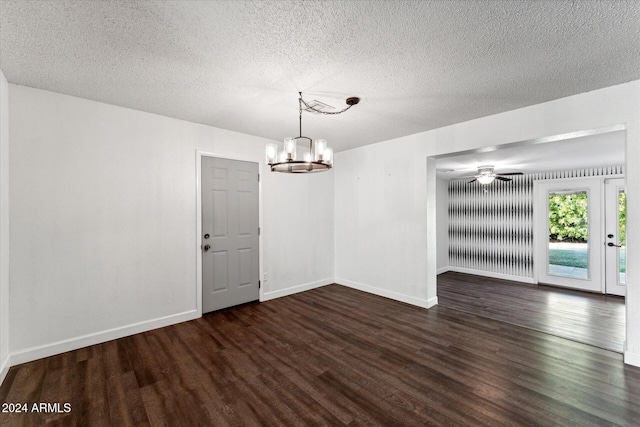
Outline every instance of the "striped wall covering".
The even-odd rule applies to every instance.
[[[449,260],[450,266],[520,277],[534,278],[533,263],[533,183],[537,180],[601,176],[619,176],[624,174],[622,166],[536,173],[512,177],[514,181],[508,182],[497,181],[485,187],[476,183],[468,184],[468,179],[451,179],[448,186],[449,204],[448,208]]]

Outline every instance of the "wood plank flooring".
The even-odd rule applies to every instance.
[[[438,301],[440,305],[529,328],[554,335],[618,352],[622,352],[625,338],[625,303],[622,297],[605,295],[547,286],[541,286],[454,272],[449,272],[438,275]]]
[[[441,306],[426,310],[337,285],[332,285],[283,298],[213,313],[202,318],[12,367],[0,389],[0,402],[70,402],[71,413],[0,414],[0,424],[14,426],[62,425],[67,426],[137,425],[166,426],[413,426],[436,425],[461,426],[569,426],[636,425],[640,419],[640,369],[624,365],[620,354]]]

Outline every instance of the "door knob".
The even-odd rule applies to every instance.
[[[612,247],[622,247],[621,245],[617,245],[612,242],[608,242],[607,245],[607,246]]]
[[[203,248],[204,252],[207,252],[211,247],[211,246],[207,244],[208,245],[204,245]]]

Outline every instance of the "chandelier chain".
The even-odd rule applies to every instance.
[[[333,112],[319,110],[314,107],[310,105],[305,101],[304,100],[301,95],[301,92],[299,92],[300,96],[299,100],[300,104],[300,108],[302,112],[302,105],[304,105],[306,110],[311,110],[320,114],[327,115],[335,115],[343,113],[350,109],[354,104],[351,104],[342,110]]]

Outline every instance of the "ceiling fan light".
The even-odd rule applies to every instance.
[[[495,178],[495,176],[491,175],[479,175],[477,179],[478,182],[483,185],[487,185],[493,182]]]

